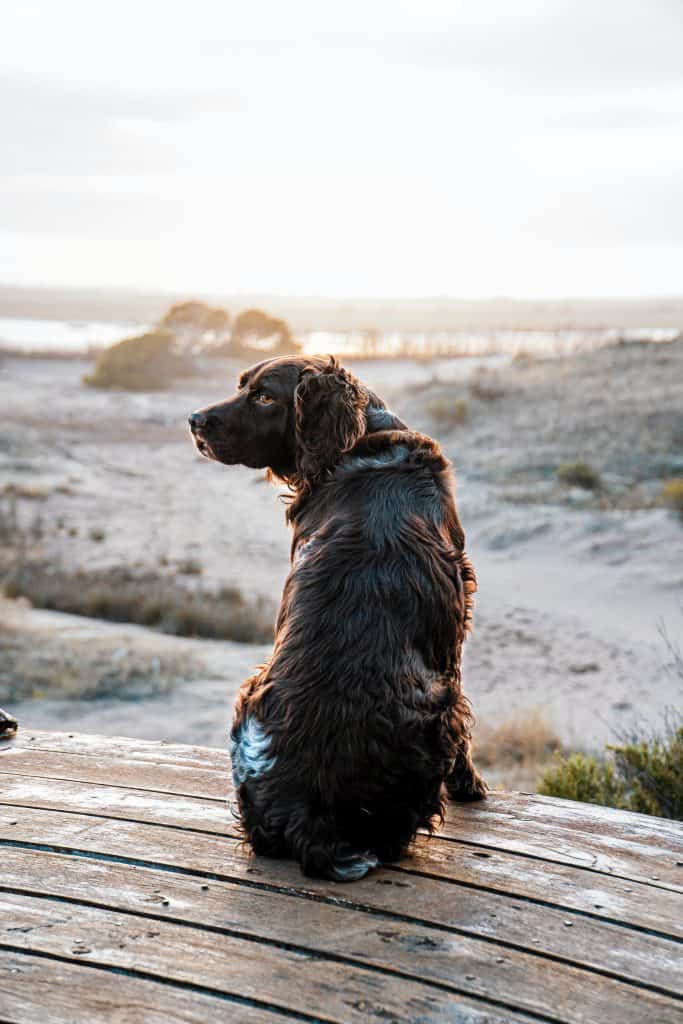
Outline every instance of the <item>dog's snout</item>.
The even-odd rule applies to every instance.
[[[195,411],[189,415],[188,420],[192,433],[196,433],[196,431],[206,427],[208,420],[206,414],[200,411]]]

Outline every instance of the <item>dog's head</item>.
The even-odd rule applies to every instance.
[[[404,429],[404,424],[388,411],[383,401],[370,391],[332,357],[280,357],[256,364],[240,376],[236,394],[228,399],[191,413],[189,422],[194,441],[201,454],[227,464],[241,464],[255,468],[268,467],[278,476],[300,486],[310,485],[328,470],[368,432],[383,429]]]

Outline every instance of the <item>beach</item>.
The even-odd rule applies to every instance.
[[[490,362],[373,360],[349,366],[411,426],[437,437],[456,469],[458,508],[479,582],[473,630],[465,648],[464,683],[481,730],[540,714],[567,748],[597,750],[617,737],[659,729],[682,695],[669,646],[683,639],[683,523],[659,501],[663,480],[683,474],[683,343],[615,345],[555,358],[524,357]],[[82,386],[89,361],[6,357],[0,368],[0,508],[16,517],[28,548],[21,555],[72,573],[128,566],[209,593],[228,585],[275,613],[288,568],[289,540],[279,488],[265,481],[264,472],[208,462],[193,450],[185,421],[189,411],[229,394],[242,365],[222,359],[166,392],[103,391]],[[224,746],[234,697],[241,679],[268,657],[269,644],[171,636],[143,626],[109,622],[34,607],[23,598],[2,601],[1,616],[0,703],[28,727],[121,735]],[[601,478],[597,491],[560,483],[556,467],[578,458],[588,461]],[[50,684],[49,665],[80,665],[77,682]],[[89,665],[102,686],[83,696],[82,679]],[[106,685],[110,664],[129,666],[117,684]],[[461,423],[447,412],[459,402],[467,404]],[[12,684],[22,674],[24,689]]]

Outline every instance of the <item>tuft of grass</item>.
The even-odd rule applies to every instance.
[[[170,386],[175,379],[194,373],[194,366],[191,356],[179,351],[174,332],[162,329],[139,336],[125,339],[104,350],[97,360],[93,372],[83,377],[83,383],[90,387],[130,390],[160,390]]]
[[[453,399],[449,397],[436,397],[431,399],[426,403],[425,408],[429,416],[441,425],[450,426],[462,425],[469,420],[469,405],[466,399]]]
[[[679,820],[683,820],[683,726],[679,726],[663,738],[655,737],[648,740],[634,740],[614,746],[607,746],[605,756],[599,758],[576,753],[567,758],[558,758],[555,764],[543,773],[538,786],[538,792],[546,795],[624,809],[646,814]]]
[[[600,475],[591,465],[579,459],[578,461],[564,463],[558,466],[556,470],[556,477],[562,483],[568,486],[578,487],[587,490],[599,490],[603,487]]]
[[[202,574],[203,570],[202,564],[196,559],[190,558],[189,557],[179,561],[176,565],[177,572],[182,575],[193,576],[197,576]]]
[[[661,497],[662,502],[668,506],[683,520],[683,478],[677,478],[668,481],[662,486]]]
[[[250,643],[270,642],[273,637],[273,607],[264,599],[248,600],[237,587],[223,587],[213,591],[191,590],[171,577],[150,571],[137,573],[125,567],[69,571],[55,565],[39,562],[23,562],[9,569],[3,580],[4,595],[11,598],[26,597],[34,606],[119,622],[128,622],[155,628],[171,634],[231,640]]]

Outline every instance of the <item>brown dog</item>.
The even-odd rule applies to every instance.
[[[243,373],[235,396],[192,414],[188,420],[199,452],[224,463],[268,468],[291,487],[292,563],[278,616],[274,650],[268,665],[242,684],[231,734],[233,772],[244,829],[257,854],[297,857],[305,873],[340,880],[358,879],[379,862],[397,860],[419,828],[430,829],[442,815],[446,793],[459,801],[483,798],[486,789],[470,758],[470,709],[461,689],[461,649],[469,624],[476,577],[464,552],[464,535],[456,512],[451,467],[432,438],[410,431],[376,396],[331,358],[273,358]]]

